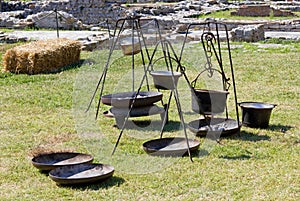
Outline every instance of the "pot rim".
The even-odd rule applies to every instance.
[[[229,92],[224,90],[216,90],[202,89],[198,88],[200,89],[194,88],[193,89],[194,91],[201,92],[215,93],[228,94],[229,94]]]
[[[132,37],[125,37],[127,38],[120,39],[120,45],[123,46],[131,46],[133,45],[131,44],[136,45],[139,43],[139,38],[137,37],[133,37],[133,39],[132,41]]]
[[[245,102],[238,103],[238,104],[241,108],[256,109],[261,109],[259,110],[266,109],[272,109],[276,107],[278,105],[274,104],[262,102],[248,101]]]
[[[156,71],[150,71],[150,75],[155,76],[161,76],[168,77],[172,76],[172,71],[168,71],[158,70]],[[176,78],[176,76],[180,77],[182,74],[181,72],[173,71],[173,74]]]

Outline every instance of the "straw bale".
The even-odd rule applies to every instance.
[[[79,61],[80,59],[81,46],[80,42],[64,38],[54,39],[42,40],[33,42],[23,45],[17,46],[6,51],[3,57],[3,65],[5,71],[9,71],[15,73],[21,73],[32,74],[47,73],[56,72],[66,66]]]

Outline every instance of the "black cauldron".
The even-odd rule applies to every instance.
[[[176,88],[177,87],[178,79],[183,75],[179,72],[165,71],[151,71],[150,74],[153,78],[154,84],[157,89],[171,90]],[[174,81],[173,79],[174,77]]]
[[[272,110],[272,109],[277,105],[273,104],[258,102],[243,102],[238,104],[241,107],[242,111],[242,121],[243,125],[250,127],[257,128],[266,128],[269,126],[269,122]]]
[[[197,113],[202,114],[214,114],[223,113],[225,109],[226,105],[227,95],[230,93],[227,91],[212,90],[200,89],[194,89],[193,87],[192,92],[192,110]]]

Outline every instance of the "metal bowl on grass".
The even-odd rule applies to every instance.
[[[88,184],[97,182],[102,181],[112,176],[114,172],[114,167],[104,164],[76,164],[78,165],[66,166],[60,167],[50,171],[49,176],[50,178],[58,184],[63,185],[69,185]]]
[[[187,138],[179,137],[169,137],[167,138],[161,138],[148,141],[144,143],[143,142],[143,147],[144,151],[148,153],[149,155],[158,156],[163,156],[170,157],[170,156],[174,157],[178,156],[182,156],[186,154],[188,150],[186,139]],[[194,139],[188,139],[189,147],[191,152],[198,150],[200,143],[198,140]]]
[[[198,136],[202,137],[215,138],[229,136],[238,133],[240,129],[240,125],[239,124],[236,120],[228,118],[210,118],[206,119],[199,119],[192,121],[188,123],[188,128],[194,133]]]
[[[54,153],[47,153],[36,156],[32,159],[32,163],[34,167],[35,167],[42,171],[49,171],[58,167],[65,166],[73,165],[77,164],[90,163],[92,162],[94,158],[91,155],[87,154],[78,153],[70,152],[58,152]]]

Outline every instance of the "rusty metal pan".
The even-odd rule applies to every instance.
[[[136,95],[136,93],[138,92],[124,92],[112,94],[104,95],[101,98],[102,103],[104,104],[113,106],[119,108],[129,108],[134,100],[134,107],[139,107],[152,105],[152,104],[161,100],[163,95],[161,92],[157,92],[145,91],[143,92],[139,92],[137,96]],[[136,98],[135,100],[135,96],[137,97]]]
[[[93,157],[91,155],[87,154],[68,152],[58,152],[56,153],[51,153],[41,154],[33,158],[32,161],[33,166],[37,168],[42,171],[49,171],[54,169],[58,167],[71,165],[87,163],[91,163],[93,161]]]
[[[204,137],[208,134],[213,136],[216,135],[224,137],[227,136],[237,133],[240,129],[240,126],[236,120],[228,118],[229,119],[223,118],[213,118],[211,119],[199,119],[192,121],[188,124],[188,128],[198,136]]]
[[[110,165],[104,164],[76,164],[78,165],[64,166],[60,167],[50,171],[49,173],[49,177],[58,184],[63,185],[71,185],[84,184],[88,184],[97,182],[102,181],[112,176],[114,172],[114,167]]]
[[[169,138],[161,138],[148,141],[144,143],[143,144],[143,148],[147,153],[151,155],[162,156],[182,156],[186,154],[188,149],[186,141],[186,138],[180,137],[171,137]],[[194,151],[198,150],[200,143],[198,140],[194,139],[188,139],[189,147],[191,152]]]

